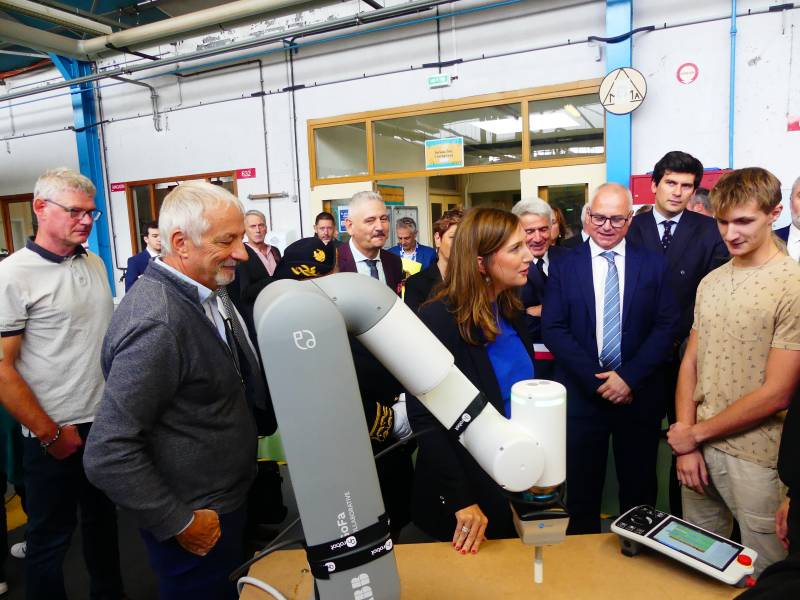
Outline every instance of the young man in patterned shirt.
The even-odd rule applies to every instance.
[[[681,482],[684,518],[722,536],[730,536],[734,517],[740,524],[742,543],[758,551],[755,574],[786,555],[775,533],[774,515],[784,496],[776,468],[784,412],[800,379],[800,266],[783,252],[772,233],[772,225],[781,212],[781,185],[775,176],[762,168],[745,168],[722,177],[710,194],[719,229],[733,260],[708,274],[701,282],[696,297],[694,323],[680,371],[676,396],[677,422],[670,428],[668,440],[677,458],[678,477]]]

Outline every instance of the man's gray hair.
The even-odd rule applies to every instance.
[[[250,216],[258,216],[266,226],[267,220],[265,214],[258,210],[252,209],[247,211],[244,215],[245,219]]]
[[[620,184],[613,182],[607,182],[602,184],[597,188],[592,196],[592,201],[602,192],[608,190],[615,190],[624,194],[627,200],[628,212],[632,210],[633,201],[631,192],[628,188]],[[588,212],[588,205],[587,210]]]
[[[511,212],[518,217],[529,214],[546,218],[550,224],[553,222],[553,211],[549,204],[540,198],[535,197],[524,198],[519,201],[512,207]]]
[[[590,203],[586,202],[581,209],[580,218],[582,225],[585,221],[590,207]]]
[[[224,188],[201,180],[183,182],[172,190],[165,198],[159,214],[159,228],[162,245],[162,256],[169,256],[173,250],[171,246],[171,234],[177,230],[184,232],[195,245],[199,245],[203,234],[207,231],[210,225],[205,215],[208,211],[233,205],[243,212],[243,208],[237,197],[232,194]]]
[[[64,191],[73,191],[80,192],[92,198],[96,195],[96,188],[90,179],[78,172],[66,167],[60,167],[45,171],[36,181],[33,194],[34,199],[45,199],[54,200],[57,195]]]
[[[402,217],[397,220],[396,224],[396,228],[406,228],[410,229],[412,234],[417,234],[417,225],[414,219],[410,217]]]
[[[348,214],[351,214],[357,211],[360,207],[368,202],[377,201],[383,203],[385,202],[379,193],[372,191],[361,191],[354,194],[351,198],[348,204]]]
[[[800,187],[800,175],[794,182],[791,188],[791,191],[793,191],[799,187]]]

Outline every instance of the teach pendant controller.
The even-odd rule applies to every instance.
[[[719,580],[731,585],[743,586],[747,584],[754,570],[753,566],[758,556],[756,551],[719,536],[677,517],[657,510],[650,506],[642,505],[628,511],[617,519],[611,526],[611,531],[620,536],[622,554],[634,556],[640,553],[644,545],[652,549]]]

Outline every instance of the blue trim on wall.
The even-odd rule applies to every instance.
[[[95,184],[97,191],[95,200],[98,208],[103,211],[101,218],[95,223],[88,241],[90,250],[101,257],[105,265],[112,294],[116,295],[116,287],[114,277],[114,265],[110,239],[108,200],[105,188],[102,165],[101,150],[95,116],[95,97],[92,83],[70,87],[75,92],[71,96],[75,132],[78,154],[80,172],[87,177]],[[64,79],[67,80],[92,74],[92,63],[62,57],[51,53],[50,57]]]
[[[632,148],[631,141],[631,114],[617,115],[606,112],[606,181],[618,183],[626,187],[630,186]],[[632,31],[632,0],[606,0],[606,37],[612,37]],[[632,36],[625,40],[612,44],[606,44],[606,73],[619,68],[632,66]]]

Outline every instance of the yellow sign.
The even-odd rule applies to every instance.
[[[400,186],[380,184],[376,187],[379,194],[380,194],[386,204],[393,204],[404,205],[404,187]]]
[[[426,170],[464,167],[464,146],[463,137],[448,138],[429,140],[425,140],[425,166]]]

